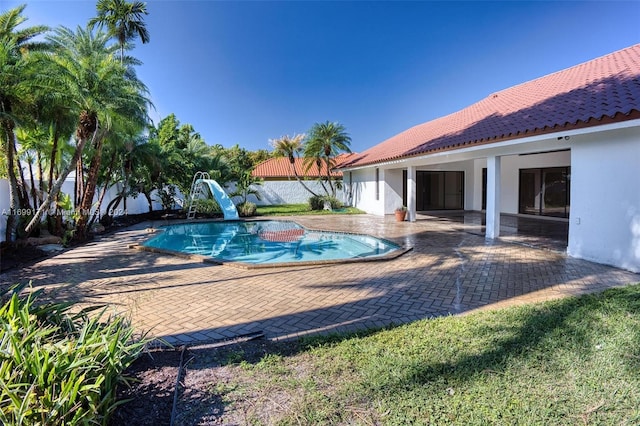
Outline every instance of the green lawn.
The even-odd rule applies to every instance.
[[[252,407],[268,405],[275,407],[267,419],[257,410],[246,409],[247,424],[362,424],[405,425],[409,424],[502,425],[525,425],[640,424],[640,284],[599,294],[514,308],[420,321],[407,325],[350,336],[333,336],[305,340],[293,346],[281,344],[257,359],[246,358],[242,351],[226,358],[232,379],[213,390],[231,407],[243,406],[250,397]]]
[[[338,210],[333,211],[325,210],[318,210],[312,211],[308,204],[289,204],[269,206],[258,206],[256,216],[269,216],[292,215],[329,214],[360,214],[364,213],[363,211],[352,207],[348,207]]]

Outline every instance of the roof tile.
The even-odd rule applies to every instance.
[[[251,175],[262,178],[289,178],[295,176],[288,158],[286,157],[279,157],[275,158],[271,158],[257,165]],[[312,167],[305,173],[305,166],[303,158],[296,158],[294,163],[297,174],[302,177],[303,176],[311,178],[318,178],[321,173],[322,176],[326,175],[326,167],[323,163],[319,175],[317,167]],[[357,154],[348,154],[341,154],[336,157],[336,163],[338,166]],[[334,177],[342,177],[342,172],[334,170],[331,175]]]
[[[438,151],[455,149],[460,146],[518,138],[553,130],[568,129],[584,125],[596,125],[605,117],[620,121],[629,119],[632,112],[640,112],[640,43],[630,47],[549,75],[494,93],[484,99],[457,112],[410,128],[365,151],[343,163],[342,167],[361,166]]]

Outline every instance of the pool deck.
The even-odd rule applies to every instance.
[[[640,281],[640,275],[591,262],[570,258],[558,251],[538,248],[502,240],[488,241],[481,235],[461,229],[458,222],[422,216],[415,222],[395,222],[394,218],[365,215],[333,215],[286,218],[313,229],[368,233],[413,249],[395,260],[331,265],[314,265],[247,270],[128,248],[150,237],[146,229],[163,223],[145,223],[119,231],[19,270],[11,270],[0,275],[0,286],[33,280],[34,286],[45,288],[48,296],[54,300],[71,300],[86,304],[107,304],[116,311],[128,314],[137,329],[171,344],[197,344],[259,332],[271,339],[288,339],[314,333],[340,332],[407,322],[446,314],[461,314],[481,309],[491,309],[599,291]]]

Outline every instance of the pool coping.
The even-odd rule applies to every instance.
[[[398,249],[386,254],[378,256],[323,260],[288,262],[283,262],[256,264],[247,262],[222,260],[203,255],[186,253],[178,251],[157,248],[143,245],[142,243],[131,244],[127,247],[133,249],[160,254],[164,254],[197,261],[203,263],[214,264],[248,270],[259,269],[271,269],[284,267],[307,266],[330,265],[369,262],[389,261],[397,258],[405,254],[413,249],[413,247],[407,247],[385,238],[361,233],[317,229],[304,226],[291,219],[286,219],[280,220],[271,218],[245,219],[230,220],[213,219],[189,220],[185,220],[177,221],[168,225],[179,225],[193,223],[218,222],[248,222],[269,221],[292,222],[301,227],[306,231],[317,232],[329,232],[337,234],[368,236],[399,247]],[[147,228],[150,234],[154,234],[158,232],[156,227]]]

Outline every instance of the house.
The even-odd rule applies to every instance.
[[[312,195],[296,178],[296,173],[302,179],[305,186],[318,195],[326,194],[318,178],[326,176],[326,165],[322,163],[319,170],[315,165],[307,170],[303,158],[295,158],[293,166],[287,157],[278,157],[269,159],[257,165],[251,174],[263,180],[263,184],[255,187],[261,195],[261,200],[251,200],[259,205],[268,205],[306,203]],[[349,204],[349,194],[338,188],[336,195],[339,200]],[[336,157],[336,165],[340,165],[356,154],[341,154]],[[331,177],[342,181],[342,172],[332,169]],[[327,189],[331,192],[329,186],[325,183]]]
[[[390,214],[399,205],[409,206],[409,220],[415,221],[417,212],[439,210],[473,210],[486,212],[486,239],[499,238],[501,215],[514,215],[568,221],[567,255],[623,268],[636,272],[640,271],[640,43],[616,52],[492,94],[486,98],[455,113],[412,127],[353,157],[340,166],[353,197],[353,205],[370,213],[380,215]]]

